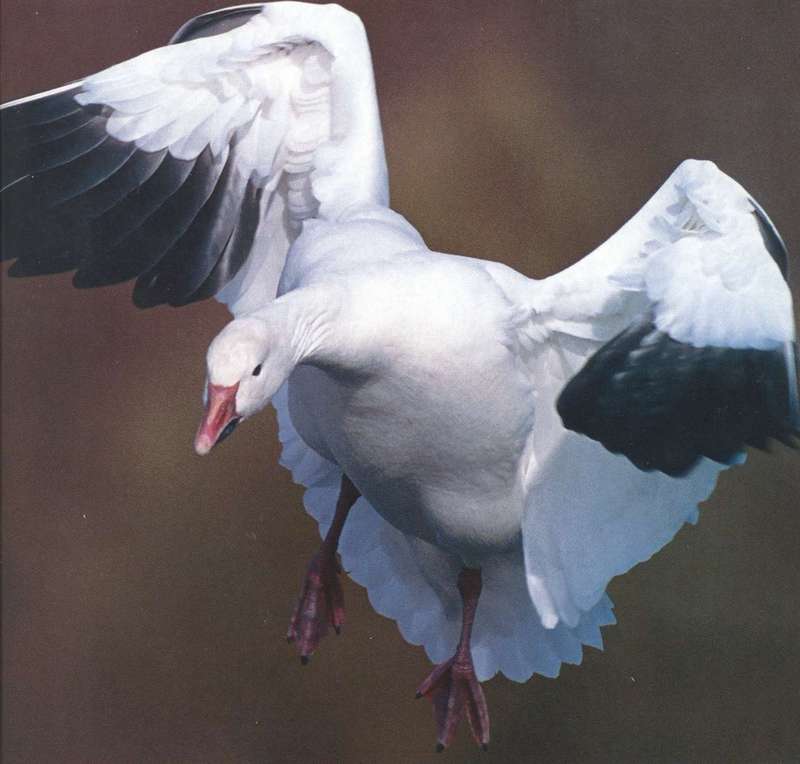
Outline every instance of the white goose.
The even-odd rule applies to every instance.
[[[194,443],[203,454],[271,400],[278,413],[284,464],[306,488],[305,503],[326,539],[310,567],[288,634],[306,660],[330,625],[339,630],[344,614],[335,552],[351,576],[367,588],[371,603],[438,664],[418,690],[434,701],[439,747],[448,745],[464,712],[480,745],[489,744],[489,716],[479,682],[500,672],[517,681],[556,675],[562,662],[580,663],[583,644],[601,647],[600,627],[614,622],[606,584],[665,545],[713,489],[717,473],[772,437],[789,441],[799,426],[791,296],[784,279],[787,256],[774,226],[746,192],[709,162],[685,161],[634,218],[597,250],[563,273],[535,282],[500,264],[431,252],[411,225],[388,207],[387,177],[369,50],[360,19],[339,7],[282,2],[225,9],[193,19],[162,47],[79,82],[3,106],[4,258],[17,258],[10,273],[24,276],[76,269],[75,284],[86,288],[135,278],[134,299],[139,306],[181,305],[215,295],[236,317],[208,348],[207,409]]]

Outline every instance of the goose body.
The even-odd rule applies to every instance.
[[[289,379],[288,390],[292,421],[306,445],[340,465],[386,520],[402,531],[475,562],[488,553],[519,545],[523,500],[521,461],[532,426],[533,389],[514,352],[514,309],[507,297],[479,261],[431,253],[413,235],[398,238],[395,228],[370,219],[366,225],[355,222],[334,228],[333,240],[343,233],[351,244],[345,252],[324,255],[318,278],[330,287],[317,293],[327,315],[339,297],[335,320],[340,327],[327,336],[335,347],[347,347],[347,356],[319,367],[300,366]],[[304,272],[306,249],[325,248],[327,238],[323,232],[312,246],[299,239],[293,261]],[[290,282],[295,290],[314,284],[315,271],[309,266],[310,279]],[[347,227],[364,225],[363,253],[358,251],[359,236]],[[386,253],[376,264],[375,247]],[[445,293],[438,285],[448,283]]]
[[[5,194],[10,211],[3,256],[17,259],[10,272],[20,277],[74,269],[77,286],[91,287],[135,278],[134,299],[139,306],[183,305],[215,295],[235,317],[212,342],[207,357],[206,412],[195,442],[203,454],[270,401],[278,413],[284,464],[306,489],[305,504],[326,537],[289,630],[307,659],[327,625],[342,626],[334,562],[337,549],[350,576],[366,587],[372,604],[439,665],[419,690],[434,699],[441,746],[450,743],[461,712],[468,714],[477,741],[488,743],[488,715],[478,683],[500,672],[515,680],[557,675],[562,662],[580,663],[583,645],[602,646],[600,627],[615,622],[605,589],[612,578],[654,555],[697,511],[723,469],[741,461],[747,446],[764,447],[771,438],[789,442],[799,427],[792,302],[785,278],[787,253],[771,221],[747,192],[710,162],[686,160],[621,231],[575,265],[544,280],[532,280],[497,262],[432,252],[412,225],[389,207],[388,183],[368,46],[359,18],[338,7],[282,2],[217,11],[189,22],[168,45],[75,84],[3,106]]]

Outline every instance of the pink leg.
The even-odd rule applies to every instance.
[[[480,569],[463,568],[458,577],[458,587],[462,600],[462,629],[460,638],[454,657],[434,668],[417,690],[417,697],[425,696],[431,699],[438,730],[437,741],[437,751],[441,751],[452,742],[459,722],[466,711],[473,737],[482,748],[488,749],[489,737],[489,714],[482,688],[475,675],[470,648],[471,633],[482,585]]]
[[[329,625],[338,634],[344,621],[344,603],[342,590],[338,575],[341,569],[336,556],[340,536],[349,511],[360,495],[358,491],[347,476],[343,475],[335,514],[329,530],[318,551],[309,564],[301,593],[290,622],[286,639],[291,643],[296,641],[302,664],[306,664],[322,639],[327,633]]]

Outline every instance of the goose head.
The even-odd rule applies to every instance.
[[[197,454],[204,455],[231,434],[239,422],[261,410],[285,381],[295,364],[293,353],[271,323],[260,318],[248,317],[232,321],[214,338],[207,351],[207,378],[204,396],[205,412],[195,437],[194,446]]]

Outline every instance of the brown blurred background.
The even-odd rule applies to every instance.
[[[341,638],[329,638],[304,670],[283,637],[306,563],[318,543],[314,524],[301,509],[301,492],[279,466],[273,412],[252,421],[205,461],[193,455],[191,440],[198,420],[206,344],[227,319],[216,303],[141,313],[129,301],[129,286],[78,293],[65,276],[22,281],[3,278],[3,748],[6,762],[412,762],[433,760],[434,728],[429,704],[413,701],[414,688],[429,669],[421,649],[404,644],[394,624],[373,613],[362,589],[347,581],[348,622]],[[800,253],[800,62],[797,51],[800,3],[597,0],[488,3],[352,0],[371,36],[395,205],[418,227],[432,247],[502,261],[532,276],[544,276],[575,260],[617,230],[684,157],[711,158],[746,186],[767,209],[793,252]],[[754,452],[747,465],[723,477],[697,528],[684,529],[670,547],[611,586],[620,625],[606,629],[606,652],[588,651],[582,667],[565,667],[558,681],[536,678],[523,686],[498,678],[485,686],[493,717],[493,748],[487,755],[476,751],[463,728],[449,761],[625,762],[631,761],[779,762],[800,760],[800,458],[779,446],[771,456]],[[2,81],[4,101],[52,87],[162,44],[185,19],[215,6],[207,0],[143,3],[139,0],[2,0]],[[795,254],[792,286],[800,297],[800,255]]]

